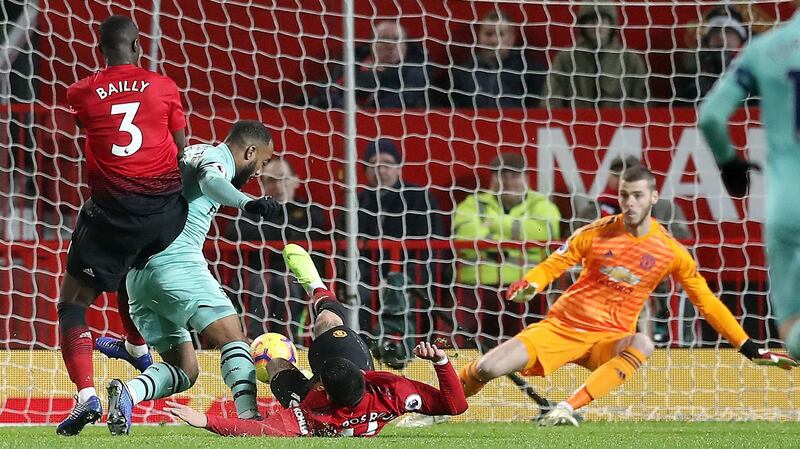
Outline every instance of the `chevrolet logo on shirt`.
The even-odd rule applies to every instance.
[[[598,270],[605,275],[611,280],[615,282],[624,282],[632,285],[636,285],[642,280],[625,267],[621,266],[616,266],[610,267],[603,265]]]

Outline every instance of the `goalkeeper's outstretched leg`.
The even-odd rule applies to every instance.
[[[653,353],[654,345],[647,335],[612,332],[586,333],[568,329],[548,320],[544,320],[531,326],[510,340],[495,348],[463,368],[459,374],[468,397],[475,395],[490,381],[510,373],[519,371],[526,375],[546,376],[565,364],[572,362],[585,366],[593,371],[584,384],[573,393],[567,400],[560,403],[538,421],[540,425],[548,426],[568,424],[578,426],[578,420],[574,415],[574,411],[607,394],[624,383],[644,362]]]

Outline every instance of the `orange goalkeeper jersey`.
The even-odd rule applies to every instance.
[[[646,301],[656,287],[666,276],[671,275],[680,282],[691,300],[714,328],[736,347],[740,346],[748,337],[733,315],[710,290],[704,278],[698,273],[696,262],[689,252],[666,231],[656,220],[652,218],[649,234],[638,238],[627,232],[621,214],[600,219],[576,231],[561,248],[525,275],[525,279],[537,285],[537,291],[541,291],[568,268],[580,263],[583,268],[578,280],[566,290],[550,309],[547,317],[580,330],[634,332],[638,316]]]

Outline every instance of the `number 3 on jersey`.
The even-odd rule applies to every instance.
[[[140,149],[143,141],[141,130],[133,123],[140,104],[139,102],[132,103],[114,104],[111,108],[111,115],[115,115],[124,114],[118,131],[130,134],[130,144],[123,146],[114,144],[112,147],[112,154],[122,157],[130,156]]]

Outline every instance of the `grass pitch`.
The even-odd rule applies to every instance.
[[[489,448],[574,448],[578,449],[597,448],[800,448],[800,423],[732,422],[685,423],[677,422],[588,422],[577,428],[539,428],[530,423],[449,423],[421,429],[400,429],[390,425],[376,438],[305,438],[287,439],[262,437],[234,438],[221,437],[206,431],[185,426],[137,426],[129,437],[111,437],[105,425],[88,426],[79,437],[60,437],[54,434],[55,426],[19,427],[0,427],[0,448],[84,448],[103,449],[126,448],[154,449],[227,448],[243,449],[304,448],[431,448],[464,449]]]

